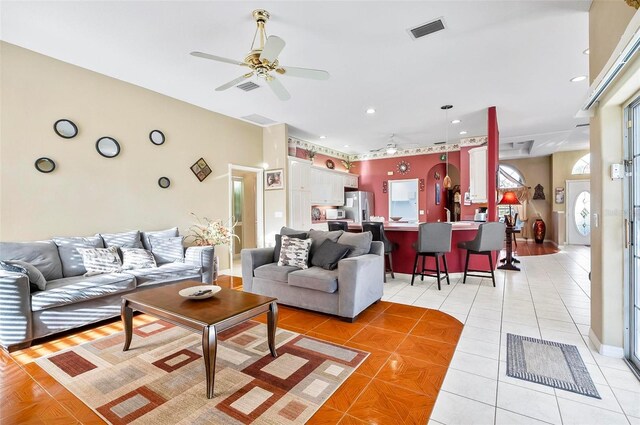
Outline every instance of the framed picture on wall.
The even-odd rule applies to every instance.
[[[267,170],[265,173],[265,190],[275,190],[284,188],[284,180],[283,169],[276,169],[272,170]]]
[[[435,203],[436,205],[440,205],[441,201],[441,190],[440,185],[441,184],[437,183],[435,185]]]
[[[565,188],[563,187],[556,187],[555,190],[555,203],[558,204],[563,204],[565,201]]]
[[[208,175],[210,175],[212,171],[211,169],[203,158],[201,158],[190,167],[191,170],[201,183]]]

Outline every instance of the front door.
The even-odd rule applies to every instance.
[[[590,180],[569,180],[566,182],[567,190],[567,208],[566,212],[567,226],[567,243],[573,245],[590,245],[590,238],[591,234],[590,219],[591,215],[590,210]]]

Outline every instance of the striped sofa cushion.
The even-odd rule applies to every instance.
[[[123,256],[123,264],[122,269],[127,270],[149,268],[156,268],[157,266],[156,262],[153,255],[150,251],[144,249],[138,248],[121,248]]]
[[[109,248],[77,248],[78,252],[82,255],[83,263],[84,267],[86,270],[85,276],[104,273],[120,272],[122,269],[122,263],[118,254],[118,247],[111,247]]]

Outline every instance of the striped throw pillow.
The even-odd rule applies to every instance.
[[[156,268],[157,266],[156,262],[153,255],[150,251],[144,249],[138,248],[121,248],[123,256],[123,269],[126,270],[148,268]]]
[[[78,252],[82,255],[83,263],[86,270],[85,276],[89,276],[97,274],[119,272],[122,270],[122,263],[118,254],[118,247],[111,247],[109,248],[77,248]]]
[[[300,239],[283,235],[281,237],[281,247],[280,256],[278,262],[278,266],[294,266],[303,269],[308,269],[308,262],[309,252],[311,247],[312,239]]]

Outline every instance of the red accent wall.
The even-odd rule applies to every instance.
[[[497,176],[499,164],[499,132],[496,107],[493,106],[488,109],[488,182],[487,188],[488,200],[488,221],[497,221]]]
[[[464,205],[464,199],[465,193],[469,192],[470,179],[469,174],[469,150],[476,146],[470,147],[462,147],[460,153],[460,166],[461,170],[465,170],[465,172],[461,174],[461,220],[474,220],[475,209],[483,205],[476,204]]]
[[[418,193],[419,210],[424,210],[425,214],[419,216],[419,220],[433,222],[439,219],[443,221],[446,219],[445,209],[445,199],[444,192],[441,193],[441,205],[435,205],[435,185],[436,181],[433,176],[434,172],[438,170],[441,176],[439,181],[441,190],[443,192],[442,182],[445,175],[445,162],[441,161],[439,153],[435,154],[419,155],[360,161],[356,162],[352,172],[360,175],[359,184],[359,190],[374,192],[375,215],[388,218],[388,193],[382,193],[382,185],[384,181],[416,178],[425,180],[425,190]],[[468,173],[468,168],[460,168],[460,152],[455,152],[449,152],[450,172],[452,167],[458,169],[461,178]],[[402,176],[397,170],[397,164],[403,160],[409,163],[410,169],[408,173]],[[394,175],[387,175],[387,171],[393,171]],[[452,181],[453,185],[460,183],[457,181]]]

